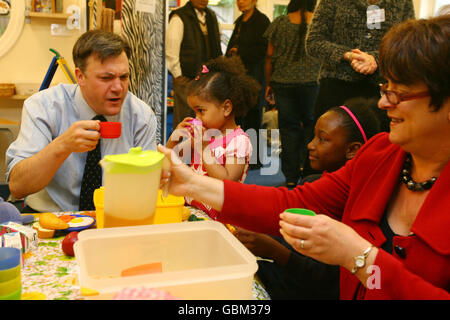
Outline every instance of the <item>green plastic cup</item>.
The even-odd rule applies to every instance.
[[[289,208],[291,209],[286,209],[285,212],[297,214],[307,215],[310,216],[314,216],[316,215],[315,212],[307,209],[299,208]]]
[[[22,290],[20,287],[18,290],[6,295],[0,296],[0,300],[21,300],[21,294]]]

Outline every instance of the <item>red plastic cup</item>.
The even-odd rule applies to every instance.
[[[109,122],[100,122],[100,133],[102,138],[112,139],[119,138],[121,134],[121,123],[119,122],[111,122],[107,121]]]

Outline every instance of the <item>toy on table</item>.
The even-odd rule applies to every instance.
[[[19,223],[9,221],[5,223],[0,223],[0,247],[9,247],[21,249],[24,254],[33,249],[37,247],[37,232],[30,227],[29,226],[25,226]]]
[[[69,215],[64,215],[59,217],[52,213],[42,213],[39,217],[39,221],[34,223],[33,227],[38,233],[38,238],[45,239],[52,238],[55,236],[55,232],[60,231],[67,233],[75,231],[80,231],[91,227],[95,223],[95,219],[93,217],[86,215],[73,214]]]
[[[5,202],[3,198],[0,197],[0,223],[9,222],[7,221],[15,222],[20,224],[24,224],[31,223],[34,219],[35,218],[31,215],[21,215],[18,209],[12,204],[8,202]]]
[[[140,275],[152,273],[158,273],[162,272],[162,263],[160,262],[155,262],[157,263],[152,263],[144,264],[128,268],[121,271],[121,277]]]
[[[74,245],[78,240],[78,233],[77,231],[73,231],[69,233],[68,233],[61,243],[61,247],[63,251],[66,255],[74,257],[73,256],[75,255],[73,247]]]

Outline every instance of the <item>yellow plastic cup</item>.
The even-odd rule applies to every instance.
[[[22,289],[20,287],[18,290],[8,294],[4,295],[0,295],[0,300],[21,300],[21,293]]]
[[[0,296],[2,296],[10,294],[20,289],[21,289],[21,277],[19,274],[19,276],[10,280],[2,282],[0,282]]]
[[[13,299],[10,297],[12,294],[14,299],[18,296],[13,294],[19,292],[18,300],[20,298],[20,293],[22,285],[21,282],[21,261],[22,255],[20,249],[7,247],[0,247],[0,300],[8,300]]]
[[[101,187],[95,190],[94,193],[93,197],[94,203],[96,210],[96,221],[97,229],[105,228],[104,227],[104,188],[102,185]]]
[[[13,279],[21,275],[21,267],[19,264],[18,266],[8,269],[0,270],[0,283],[3,282]]]

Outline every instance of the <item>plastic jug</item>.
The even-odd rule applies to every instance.
[[[162,153],[155,151],[142,151],[141,147],[131,148],[127,154],[107,155],[100,163],[104,170],[104,211],[103,228],[114,227],[152,224],[156,205],[164,156]]]

